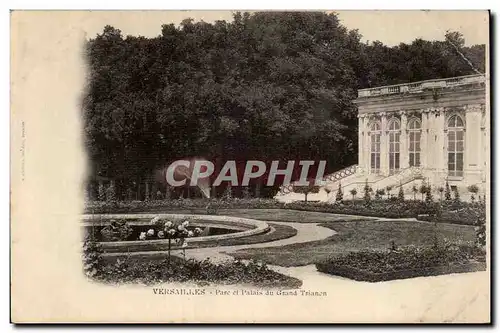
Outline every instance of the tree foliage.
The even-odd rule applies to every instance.
[[[89,63],[88,86],[83,101],[86,141],[92,173],[121,180],[127,184],[141,184],[157,170],[175,159],[198,156],[215,161],[218,169],[227,160],[326,160],[328,173],[356,162],[357,141],[355,100],[358,89],[388,84],[469,74],[474,72],[451,45],[445,41],[426,41],[419,38],[412,43],[389,47],[380,42],[362,43],[360,34],[341,25],[336,14],[319,12],[258,12],[253,14],[235,13],[233,21],[197,22],[187,18],[178,28],[172,24],[162,26],[159,36],[152,38],[124,36],[119,29],[109,26],[88,42],[86,53]],[[461,34],[451,33],[450,38],[480,70],[484,71],[484,44],[464,48]]]

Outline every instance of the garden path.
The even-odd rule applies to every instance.
[[[246,249],[269,247],[275,247],[287,245],[321,240],[336,234],[335,231],[315,223],[299,223],[285,222],[269,221],[267,222],[291,226],[297,230],[297,234],[294,236],[289,238],[263,243],[215,247],[207,248],[201,248],[189,249],[185,251],[186,257],[201,260],[208,258],[214,262],[220,262],[234,259],[228,253]],[[182,251],[175,251],[174,253],[178,255],[182,255]]]

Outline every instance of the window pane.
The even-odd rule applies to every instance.
[[[457,151],[463,151],[464,149],[464,145],[463,141],[458,141],[457,144],[457,148],[456,146]]]
[[[456,139],[459,140],[463,140],[464,135],[463,137],[464,132],[462,131],[458,131],[454,132],[456,133]]]
[[[415,155],[415,166],[420,166],[420,155],[421,154],[417,153]]]
[[[448,163],[454,163],[455,159],[455,154],[453,153],[449,153],[448,156]]]
[[[395,144],[395,151],[398,152],[400,151],[400,146],[399,142]]]
[[[414,151],[415,149],[415,143],[410,141],[409,151],[410,149],[410,151]]]
[[[395,156],[395,168],[398,169],[400,168],[400,164],[399,153],[396,153]]]
[[[453,131],[449,131],[448,134],[448,140],[450,141],[454,141],[455,139],[455,132]]]
[[[461,117],[456,116],[456,127],[463,127],[464,125]]]
[[[416,143],[416,148],[415,149],[416,151],[420,151],[420,143],[418,140]]]
[[[409,158],[409,166],[415,166],[415,162],[414,161],[415,155],[412,153],[410,153]]]
[[[463,154],[461,153],[457,153],[456,156],[456,169],[459,170],[463,170]]]
[[[448,151],[453,152],[455,151],[455,141],[449,141],[448,144]]]

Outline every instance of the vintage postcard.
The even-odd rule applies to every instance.
[[[489,29],[489,11],[11,11],[11,321],[15,323],[490,323],[490,214],[491,187]]]

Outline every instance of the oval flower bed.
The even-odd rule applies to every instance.
[[[368,251],[352,252],[346,255],[316,263],[318,271],[359,281],[375,282],[411,278],[421,276],[428,276],[486,270],[485,252],[473,246],[447,244],[443,246],[420,248],[412,246],[390,251]]]

